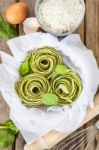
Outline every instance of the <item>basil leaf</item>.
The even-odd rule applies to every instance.
[[[14,142],[15,138],[15,136],[11,130],[5,129],[7,130],[0,130],[0,148],[5,148],[9,146]]]
[[[57,65],[55,69],[55,72],[61,74],[65,74],[69,72],[71,70],[69,68],[63,65]]]
[[[0,124],[0,148],[5,148],[12,144],[13,143],[15,139],[15,135],[17,134],[19,130],[18,129],[11,120],[6,121],[4,124]]]
[[[11,131],[15,134],[17,134],[19,130],[18,129],[15,125],[11,120],[6,121],[3,125],[1,123],[0,128],[0,129],[4,129],[2,130],[7,129],[13,130]]]
[[[13,133],[16,134],[20,131],[19,130],[11,120],[9,120],[4,123],[4,124],[8,129],[12,130]]]
[[[29,61],[27,58],[20,66],[19,68],[19,72],[20,76],[24,76],[29,74],[31,70],[30,66]]]
[[[11,24],[7,22],[4,22],[3,28],[6,32],[6,34],[7,32],[10,38],[11,39],[17,36],[17,33],[15,27]]]
[[[2,17],[1,15],[0,17],[0,35],[4,40],[8,41],[8,40],[13,38],[17,36],[17,34],[16,30],[13,25],[8,22],[5,22]]]
[[[57,95],[56,95],[52,93],[45,93],[44,95],[43,93],[42,100],[45,105],[52,106],[58,105],[58,103],[59,99],[58,99]]]

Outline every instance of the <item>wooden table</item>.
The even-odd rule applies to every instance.
[[[79,28],[76,33],[78,33],[80,34],[83,41],[88,48],[93,50],[94,55],[96,58],[98,64],[99,66],[99,0],[86,0],[86,13],[85,18],[83,22]],[[28,3],[30,11],[30,16],[33,16],[34,12],[34,6],[35,0],[0,0],[0,13],[1,13],[3,17],[5,17],[5,13],[6,9],[10,4],[15,2],[18,1],[23,1]],[[0,123],[6,121],[9,117],[9,109],[7,105],[3,99],[1,95],[0,97]],[[22,150],[24,149],[24,145],[25,143],[21,135],[19,134],[14,144],[5,150]],[[5,52],[10,53],[10,51],[8,47],[7,46],[6,42],[4,40],[0,39],[0,50]],[[16,27],[19,34],[19,35],[23,34],[22,27],[22,25],[20,25]],[[96,119],[95,117],[91,122],[88,122],[86,126],[89,126],[89,125],[94,123]],[[92,144],[90,148],[90,150],[95,150],[94,148],[94,144]],[[80,150],[84,150],[82,147]],[[85,127],[85,126],[83,127],[84,129]],[[56,148],[57,150],[57,145]],[[1,148],[0,150],[2,150]],[[38,148],[37,150],[39,150]],[[99,119],[99,116],[98,117]],[[58,146],[59,148],[59,145]]]

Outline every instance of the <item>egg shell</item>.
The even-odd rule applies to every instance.
[[[36,18],[34,17],[28,17],[30,18],[26,18],[23,23],[23,29],[25,34],[29,34],[35,32],[42,32],[43,31],[40,26]]]
[[[6,17],[9,23],[10,22],[12,24],[19,24],[24,21],[24,20],[28,15],[28,7],[27,3],[22,2],[18,2],[16,3],[15,3],[9,6],[6,13]]]

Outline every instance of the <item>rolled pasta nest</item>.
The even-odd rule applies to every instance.
[[[15,83],[15,89],[23,104],[28,107],[36,107],[53,104],[58,106],[60,105],[64,105],[73,103],[80,95],[82,90],[82,83],[80,78],[78,74],[66,66],[66,69],[65,66],[61,68],[65,68],[65,72],[61,70],[61,72],[58,72],[55,70],[58,65],[63,65],[62,62],[62,57],[60,53],[55,49],[51,47],[43,47],[29,53],[28,62],[27,64],[27,58],[25,63],[21,64],[19,73],[24,70],[25,73],[24,76],[21,76],[19,80]],[[44,98],[42,98],[44,94],[47,94],[44,100],[49,101],[44,103],[43,99]],[[52,102],[51,101],[54,101],[54,98],[58,99],[58,103]],[[27,68],[30,67],[31,71],[30,70],[25,72],[25,69],[29,69]],[[53,94],[51,97],[50,94]],[[47,99],[47,96],[48,95],[49,96]],[[67,68],[67,72],[66,70]]]
[[[44,48],[40,48],[36,50],[38,51],[32,52],[30,60],[30,65],[33,72],[40,73],[40,74],[46,76],[44,77],[50,78],[51,74],[52,76],[53,71],[57,65],[62,63],[62,58],[60,54],[53,48],[47,47],[42,47]]]
[[[81,80],[80,79],[78,75],[76,75],[78,74],[72,71],[68,72],[67,74],[61,75],[60,75],[56,73],[53,76],[51,82],[52,89],[55,94],[58,95],[59,99],[59,105],[63,105],[72,103],[74,101],[79,97],[82,90]]]
[[[48,80],[43,76],[39,74],[35,73],[33,74],[31,74],[26,76],[22,78],[17,82],[16,83],[15,88],[24,105],[29,106],[38,106],[42,105],[42,96],[43,94],[51,91],[50,84]]]

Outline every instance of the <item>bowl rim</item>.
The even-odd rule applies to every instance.
[[[38,15],[38,7],[42,0],[36,0],[34,10],[35,15],[37,20],[41,27],[44,31],[49,33],[55,36],[59,37],[63,37],[68,35],[74,32],[78,29],[82,22],[85,16],[85,12],[86,10],[84,0],[78,0],[82,3],[83,7],[83,12],[80,20],[78,25],[77,26],[77,27],[70,31],[63,33],[56,33],[52,32],[47,29],[45,29],[47,28],[43,26],[40,21]]]

